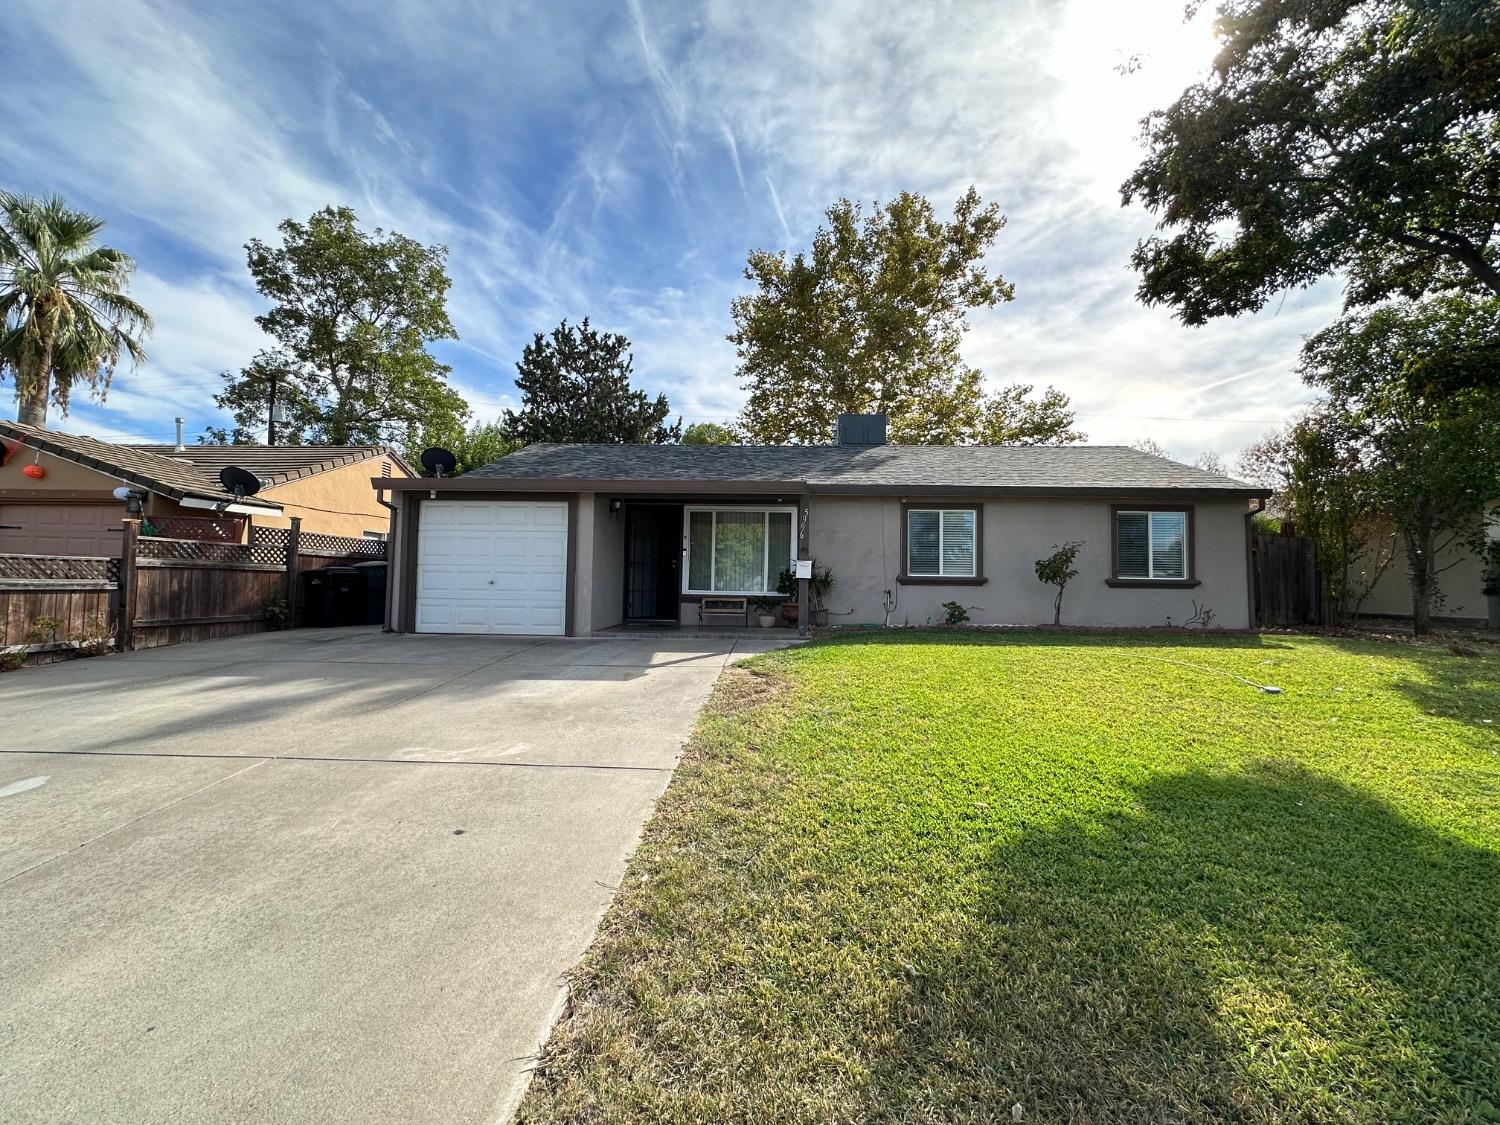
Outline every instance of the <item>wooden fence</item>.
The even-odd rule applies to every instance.
[[[1318,568],[1315,545],[1311,539],[1294,536],[1257,536],[1252,539],[1252,567],[1255,583],[1256,624],[1261,627],[1288,627],[1322,624],[1323,580]]]
[[[113,644],[118,622],[119,559],[0,554],[0,659],[17,663],[44,663],[73,657],[81,649],[96,651]]]
[[[192,528],[202,539],[142,534],[139,521],[126,521],[123,553],[120,559],[0,555],[0,649],[29,663],[72,656],[81,645],[104,635],[121,651],[252,633],[297,624],[302,572],[344,563],[385,558],[384,541],[300,534],[300,519],[290,528],[253,528],[250,543],[225,542],[207,528]]]

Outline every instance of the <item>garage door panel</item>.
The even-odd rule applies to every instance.
[[[123,544],[123,519],[126,513],[123,505],[65,504],[50,503],[28,504],[0,504],[0,553],[34,554],[89,557],[119,557]]]
[[[423,504],[419,520],[416,630],[429,632],[563,634],[566,622],[567,504],[559,502],[492,501],[458,501]]]
[[[566,536],[547,532],[539,533],[525,529],[506,530],[496,529],[491,534],[489,549],[491,557],[501,562],[520,559],[532,562],[543,560],[561,564],[566,554]]]
[[[434,567],[422,567],[419,571],[418,592],[428,597],[455,596],[482,597],[490,580],[490,571],[460,570],[445,570]]]

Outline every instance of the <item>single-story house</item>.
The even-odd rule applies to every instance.
[[[1066,623],[1121,626],[1182,625],[1206,606],[1215,625],[1238,629],[1251,623],[1248,539],[1252,501],[1264,501],[1268,490],[1127,448],[1096,446],[1039,447],[885,445],[882,416],[842,417],[838,444],[820,446],[534,445],[455,479],[373,480],[394,506],[387,628],[401,632],[586,634],[632,622],[698,626],[705,598],[718,609],[776,591],[781,574],[806,559],[831,570],[834,583],[825,600],[832,625],[942,622],[945,602],[959,602],[975,623],[1050,623],[1055,590],[1037,580],[1033,563],[1069,540],[1084,543],[1063,605]]]
[[[123,444],[0,420],[0,553],[114,557],[120,554],[124,519],[133,512],[114,492],[122,487],[134,493],[141,517],[169,529],[171,519],[216,517],[243,542],[251,524],[286,527],[294,515],[302,518],[304,531],[351,537],[386,537],[390,514],[369,487],[371,472],[388,479],[416,475],[400,456],[380,446],[192,446]],[[260,489],[252,496],[240,496],[223,487],[218,474],[226,465],[238,465],[260,480]]]

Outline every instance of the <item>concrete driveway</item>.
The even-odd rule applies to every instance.
[[[246,637],[32,669],[0,677],[0,1093],[6,1122],[494,1122],[509,1113],[523,1073],[560,1004],[562,976],[584,951],[700,707],[725,663],[773,641],[660,637],[584,640],[393,636],[362,630],[311,630]]]

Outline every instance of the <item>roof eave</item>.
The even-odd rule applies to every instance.
[[[734,495],[773,492],[806,492],[816,495],[874,496],[907,495],[933,499],[1002,496],[1046,498],[1222,500],[1268,498],[1272,492],[1257,487],[1131,486],[1078,486],[863,484],[790,480],[648,480],[605,478],[536,477],[532,478],[467,475],[455,478],[370,478],[374,489],[396,492],[422,492],[457,494],[473,492],[585,492]]]
[[[191,498],[227,505],[237,503],[234,499],[180,488],[146,476],[138,472],[98,458],[30,433],[22,433],[20,436],[26,446],[144,489],[151,493],[178,502]],[[279,514],[282,510],[281,505],[264,505],[256,508],[266,514]]]

